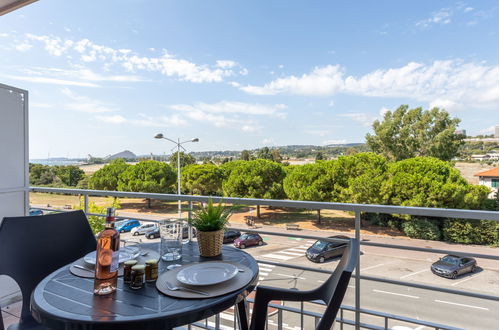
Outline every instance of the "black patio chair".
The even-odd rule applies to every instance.
[[[267,316],[267,310],[269,302],[273,300],[296,301],[303,301],[322,300],[327,306],[323,315],[316,327],[316,330],[328,330],[332,327],[348,286],[349,281],[352,273],[357,264],[359,250],[358,249],[357,240],[351,239],[344,251],[341,259],[335,270],[328,280],[316,289],[305,291],[301,291],[263,286],[259,286],[256,291],[255,300],[251,320],[250,330],[264,330]]]
[[[88,253],[96,249],[96,241],[84,212],[80,211],[69,212],[38,216],[12,217],[5,217],[0,223],[0,275],[7,275],[13,278],[19,285],[22,293],[22,310],[19,324],[9,326],[8,330],[19,329],[47,329],[34,320],[30,312],[30,300],[32,292],[38,283],[45,277],[57,269],[82,257]],[[3,321],[0,315],[0,330],[4,330]]]

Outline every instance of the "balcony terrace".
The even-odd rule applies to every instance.
[[[223,198],[223,202],[240,205],[261,205],[286,208],[337,210],[352,212],[355,216],[355,237],[360,242],[359,265],[356,269],[337,319],[336,328],[395,329],[422,329],[426,328],[443,329],[491,329],[497,325],[499,305],[499,288],[497,281],[499,266],[499,254],[496,249],[485,247],[450,245],[442,242],[411,240],[384,239],[361,234],[362,226],[361,215],[366,213],[401,214],[441,218],[474,219],[499,221],[499,212],[391,206],[298,201],[233,198]],[[269,226],[257,228],[234,228],[246,232],[256,232],[265,237],[267,243],[262,251],[250,248],[246,251],[256,258],[260,267],[260,282],[266,285],[288,288],[305,289],[316,287],[327,278],[334,268],[336,261],[319,265],[306,261],[301,251],[312,241],[324,237],[327,233],[308,231],[289,231]],[[311,329],[318,321],[324,308],[319,302],[309,303],[287,303],[273,302],[271,315],[268,319],[268,329]],[[181,200],[188,203],[191,209],[194,202],[206,202],[209,198],[200,196],[100,191],[31,187],[31,192],[40,192],[83,196],[85,213],[95,215],[88,212],[88,203],[90,196],[109,196],[125,198],[148,198],[166,201]],[[429,272],[429,264],[443,254],[467,255],[477,258],[480,272],[453,280],[439,278]],[[236,321],[232,309],[187,328],[230,329],[236,328]],[[12,320],[11,311],[3,314],[7,321]],[[404,258],[400,268],[406,268],[401,274],[395,270]],[[138,219],[144,221],[155,221],[150,219]]]

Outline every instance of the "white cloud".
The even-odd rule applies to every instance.
[[[71,100],[71,102],[63,104],[63,108],[67,109],[80,112],[91,113],[99,113],[112,112],[118,110],[112,106],[98,100],[79,95],[75,93],[68,88],[63,88],[60,92]],[[115,121],[118,116],[114,116]]]
[[[119,115],[110,115],[108,116],[97,116],[96,118],[100,121],[105,123],[116,124],[121,124],[127,122],[127,121],[123,116]]]
[[[246,75],[248,70],[240,66],[237,62],[229,60],[217,60],[214,65],[197,64],[193,62],[173,56],[168,51],[164,50],[162,55],[158,57],[153,57],[141,56],[135,52],[129,49],[116,49],[102,45],[96,44],[89,39],[73,40],[52,36],[28,34],[25,36],[32,42],[39,42],[43,44],[45,49],[50,55],[57,56],[61,56],[65,55],[69,58],[79,58],[83,64],[91,62],[102,63],[107,70],[112,66],[116,66],[124,69],[129,72],[144,71],[157,72],[163,75],[181,80],[197,83],[210,82],[221,82],[227,77],[233,76],[239,74]]]
[[[495,129],[495,126],[492,126],[479,130],[479,133],[483,135],[486,134],[490,134],[494,133]]]
[[[33,46],[31,44],[25,43],[20,43],[22,44],[17,44],[15,47],[16,50],[22,52],[24,52],[30,50]]]
[[[465,12],[470,12],[474,10],[474,8],[472,7],[467,7],[462,10]]]
[[[343,81],[342,79],[343,73],[339,65],[330,65],[323,67],[316,67],[310,74],[304,74],[300,77],[292,76],[277,79],[261,87],[257,86],[249,86],[241,87],[240,89],[250,94],[261,95],[273,95],[281,93],[285,93],[305,95],[331,95],[343,89]]]
[[[323,145],[330,145],[343,144],[347,143],[347,140],[343,139],[336,139],[334,140],[329,140],[323,141]]]
[[[448,24],[451,22],[452,10],[448,8],[443,8],[435,12],[431,13],[430,17],[419,21],[416,24],[417,27],[424,28],[428,28],[432,26],[432,25],[439,24],[443,25]]]
[[[262,86],[247,86],[239,88],[249,93],[261,95],[284,94],[294,94],[324,96],[331,96],[340,93],[376,97],[407,98],[434,104],[439,104],[456,108],[465,107],[484,107],[493,108],[499,106],[499,65],[494,66],[474,62],[466,63],[461,60],[447,60],[443,61],[435,61],[429,64],[410,62],[401,67],[375,70],[359,77],[343,75],[345,70],[337,65],[315,68],[310,74],[304,74],[300,77],[290,76],[277,79]]]
[[[266,138],[262,140],[262,144],[265,145],[275,146],[276,144],[276,142],[271,138]]]
[[[61,79],[53,78],[42,77],[32,76],[28,76],[6,75],[1,75],[4,77],[11,79],[36,83],[40,83],[60,85],[67,86],[93,87],[99,87],[99,85],[93,83],[78,81]]]
[[[366,127],[370,126],[377,117],[375,117],[365,113],[345,113],[343,114],[338,114],[338,116],[348,118],[352,120],[361,124]]]

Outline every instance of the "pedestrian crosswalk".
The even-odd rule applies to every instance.
[[[261,281],[273,271],[275,267],[275,265],[270,265],[262,263],[258,263],[259,269],[259,280]]]
[[[275,252],[261,255],[260,257],[271,259],[275,259],[285,261],[304,256],[306,251],[311,245],[315,243],[315,241],[307,240],[305,243],[299,246],[285,249]]]

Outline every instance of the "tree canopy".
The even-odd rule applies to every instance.
[[[443,160],[450,160],[458,154],[458,150],[462,143],[464,136],[455,132],[460,122],[459,118],[452,118],[444,109],[434,108],[428,111],[421,108],[409,109],[408,105],[403,105],[394,111],[387,111],[384,116],[381,122],[377,120],[373,123],[374,135],[366,134],[366,140],[367,144],[371,150],[386,157],[391,160],[400,160],[420,156],[428,156],[437,158]]]
[[[196,162],[196,160],[192,155],[184,153],[185,152],[180,152],[180,167],[182,168],[189,165],[197,163]],[[170,156],[170,164],[173,168],[177,168],[177,151]]]
[[[124,172],[120,174],[119,179],[118,189],[124,191],[160,193],[164,193],[173,192],[174,187],[173,186],[176,181],[176,173],[170,165],[162,162],[151,160],[146,161],[142,161],[135,165],[128,167]]]
[[[207,195],[221,195],[222,193],[223,170],[219,166],[212,164],[206,164],[200,165],[194,164],[185,167],[181,174],[181,179],[182,189],[186,191],[190,194]]]
[[[124,159],[119,158],[111,161],[111,162],[95,172],[89,180],[88,185],[90,189],[115,191],[118,190],[119,179],[120,175],[132,165],[127,164]]]

